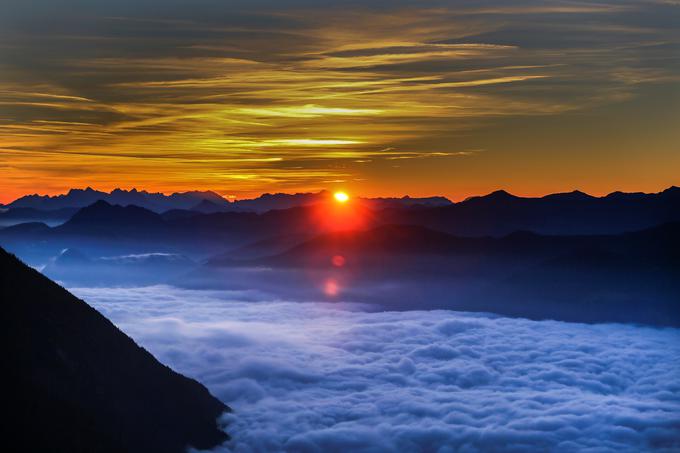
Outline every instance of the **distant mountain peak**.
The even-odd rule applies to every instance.
[[[179,192],[168,195],[161,193],[150,193],[144,190],[115,188],[110,192],[98,191],[88,186],[84,189],[75,188],[71,189],[65,194],[53,196],[46,196],[35,195],[22,197],[10,203],[7,207],[26,207],[45,210],[52,210],[66,208],[81,208],[89,206],[99,200],[103,200],[115,205],[136,205],[150,210],[159,213],[174,209],[189,209],[206,199],[221,205],[228,205],[229,201],[212,191],[198,191],[179,193]]]
[[[164,223],[161,215],[149,210],[138,206],[132,205],[127,206],[113,205],[108,202],[103,200],[99,200],[91,205],[83,208],[73,215],[71,219],[58,228],[67,231],[75,228],[79,230],[83,228],[93,228],[117,231],[123,228],[130,227],[135,228],[160,226]]]
[[[492,192],[485,197],[494,198],[518,198],[518,197],[506,191],[506,190],[501,189]]]
[[[201,213],[208,214],[220,212],[224,212],[228,207],[228,206],[218,204],[211,200],[207,199],[203,199],[193,207],[192,206],[191,211],[199,212]]]
[[[97,200],[97,201],[90,205],[84,208],[89,209],[102,209],[114,206],[114,205],[104,200]]]
[[[104,193],[106,192],[101,192],[94,190],[92,187],[88,186],[84,189],[74,188],[69,189],[69,190],[65,196],[84,193]],[[59,197],[65,195],[57,195],[53,197],[47,196],[44,197],[50,198],[54,198]]]
[[[469,197],[463,202],[495,201],[504,201],[518,199],[520,198],[502,189],[491,192],[486,195]]]
[[[641,199],[646,197],[649,195],[642,192],[629,192],[615,191],[605,196],[604,198],[611,199],[625,200],[630,199]]]
[[[569,192],[558,193],[547,195],[542,198],[547,199],[552,199],[573,200],[587,200],[596,198],[582,191],[578,190],[574,190]]]

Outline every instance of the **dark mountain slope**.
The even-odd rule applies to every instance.
[[[3,317],[4,353],[8,366],[3,368],[6,396],[4,403],[3,446],[4,451],[95,452],[183,452],[187,445],[209,448],[225,440],[227,435],[217,429],[216,420],[227,407],[215,398],[200,384],[173,371],[159,362],[95,310],[0,248],[0,296]]]

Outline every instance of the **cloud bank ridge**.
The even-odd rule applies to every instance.
[[[264,295],[180,290],[163,286],[137,289],[75,290],[163,361],[179,371],[198,378],[236,411],[226,419],[234,439],[223,447],[223,451],[244,452],[276,451],[309,452],[359,451],[364,452],[587,451],[678,451],[680,438],[680,330],[620,325],[590,325],[545,321],[541,322],[445,311],[369,312],[362,306],[263,301]]]

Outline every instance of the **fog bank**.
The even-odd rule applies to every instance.
[[[300,303],[269,300],[258,292],[191,291],[162,286],[142,288],[71,289],[75,294],[89,302],[166,364],[205,383],[213,393],[235,409],[227,421],[233,440],[222,449],[237,452],[278,451],[356,451],[433,452],[499,450],[606,451],[677,450],[680,446],[680,330],[620,325],[591,325],[517,319],[446,311],[371,312],[368,306],[327,303]]]

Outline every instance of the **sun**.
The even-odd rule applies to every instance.
[[[335,192],[334,195],[335,200],[341,203],[344,203],[348,201],[349,200],[349,196],[347,193],[340,191],[339,192]]]

